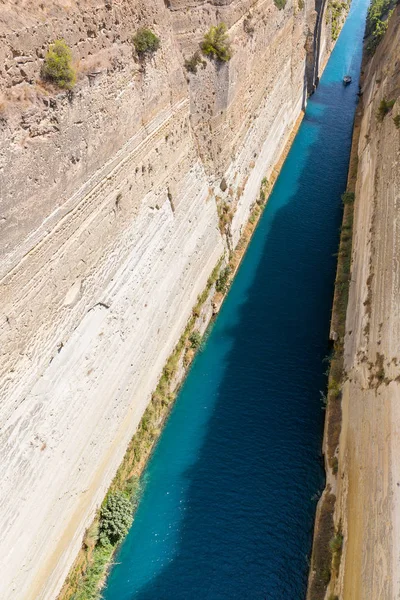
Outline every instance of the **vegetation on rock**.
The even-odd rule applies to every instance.
[[[274,3],[276,7],[280,10],[283,10],[285,8],[287,0],[274,0]]]
[[[389,20],[396,2],[395,0],[372,0],[367,13],[366,30],[366,37],[368,40],[366,47],[367,53],[372,55],[375,51],[387,29]]]
[[[192,57],[185,59],[184,65],[187,71],[192,72],[190,73],[196,74],[197,72],[198,67],[201,66],[205,69],[206,63],[207,62],[202,59],[199,51],[196,51],[192,56]]]
[[[133,37],[132,40],[136,51],[139,56],[143,57],[146,55],[150,55],[156,52],[159,49],[161,41],[150,29],[140,28]]]
[[[204,55],[218,60],[224,62],[228,62],[232,56],[231,46],[225,23],[223,23],[211,27],[205,35],[201,45],[201,49]]]
[[[198,330],[194,330],[191,334],[189,338],[189,341],[193,349],[198,349],[201,345],[202,337],[199,331]]]
[[[226,293],[228,287],[231,270],[229,266],[228,266],[223,269],[222,270],[216,282],[216,290],[217,292]]]
[[[42,69],[42,78],[46,80],[50,81],[62,89],[70,89],[76,84],[76,72],[72,63],[72,54],[71,50],[64,40],[60,39],[50,45],[49,49],[46,55]]]
[[[123,492],[116,492],[110,494],[100,512],[99,537],[99,541],[101,546],[115,545],[125,537],[133,521],[133,506],[131,501]]]
[[[244,19],[243,24],[243,28],[246,34],[252,37],[255,31],[255,28],[253,24],[252,18],[252,14],[250,12],[249,15]]]
[[[332,1],[329,5],[331,17],[331,25],[332,38],[335,42],[340,34],[343,18],[346,13],[347,14],[349,6],[346,2]]]
[[[395,103],[395,99],[390,100],[386,100],[384,97],[381,101],[376,114],[376,117],[379,122],[382,122],[384,118],[390,111],[393,107]]]
[[[349,191],[345,191],[342,195],[341,198],[344,205],[353,203],[355,199],[355,195],[354,192]]]

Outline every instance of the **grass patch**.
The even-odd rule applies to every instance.
[[[96,547],[93,554],[89,565],[84,577],[79,583],[76,591],[71,598],[71,600],[96,600],[99,596],[99,585],[104,577],[107,567],[112,557],[114,549],[111,545],[106,547]]]
[[[344,205],[349,204],[353,204],[355,199],[355,195],[354,192],[348,191],[347,191],[342,194],[341,198]],[[342,225],[342,232],[345,227],[345,226]],[[347,227],[348,229],[348,224]]]
[[[376,119],[377,117],[378,122],[383,122],[384,119],[386,115],[390,112],[394,105],[396,100],[395,99],[387,100],[383,98],[380,103],[376,114]]]
[[[332,553],[332,567],[337,577],[339,571],[341,558],[343,545],[343,536],[341,532],[340,527],[339,530],[335,535],[330,541],[329,545]]]

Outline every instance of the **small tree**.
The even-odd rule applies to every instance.
[[[212,26],[204,36],[204,39],[201,45],[201,49],[204,55],[213,58],[215,58],[223,62],[226,62],[230,60],[232,55],[231,47],[226,25],[222,23],[216,26]]]
[[[113,545],[117,544],[128,532],[133,520],[133,509],[132,502],[122,492],[117,492],[109,495],[105,505],[101,510],[100,514],[99,535],[99,541],[102,546]]]
[[[216,286],[216,290],[217,292],[225,294],[227,292],[231,270],[229,266],[228,266],[221,270],[218,279],[217,277]]]
[[[159,49],[161,41],[150,29],[140,28],[133,37],[133,42],[135,49],[139,56],[143,57],[147,54],[148,55],[155,53]]]
[[[72,52],[64,40],[60,39],[51,44],[45,58],[42,70],[42,77],[58,86],[59,88],[70,89],[76,84],[76,72],[72,64]]]
[[[194,330],[191,334],[189,338],[190,343],[193,349],[198,349],[201,345],[202,337],[199,331],[198,330]]]

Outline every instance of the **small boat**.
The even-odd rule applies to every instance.
[[[352,81],[352,79],[350,75],[345,75],[343,78],[343,83],[345,86],[349,85]]]

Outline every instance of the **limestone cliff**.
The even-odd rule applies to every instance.
[[[280,11],[271,0],[86,0],[18,1],[0,0],[0,216],[1,236],[0,373],[1,465],[0,496],[2,573],[0,599],[54,599],[80,546],[83,533],[101,502],[147,404],[167,358],[179,338],[195,302],[219,258],[237,243],[264,176],[270,176],[331,48],[330,20],[325,18],[326,4],[291,0]],[[40,81],[40,69],[50,41],[63,37],[72,49],[80,79],[72,92],[59,92]],[[233,45],[233,58],[226,65],[210,61],[194,75],[184,71],[184,60],[192,55],[211,23],[226,22]],[[150,26],[161,39],[161,49],[145,62],[136,59],[131,37],[140,26]],[[224,202],[234,214],[230,227],[221,235],[217,210]]]
[[[346,600],[385,599],[398,598],[400,593],[400,407],[400,274],[399,255],[400,233],[399,209],[400,191],[400,71],[400,9],[399,5],[391,18],[387,32],[372,58],[367,58],[363,71],[361,113],[359,118],[358,171],[355,192],[354,234],[349,303],[347,313],[344,353],[345,380],[342,401],[343,419],[338,458],[336,526],[341,528],[344,538],[339,576],[331,592]]]

